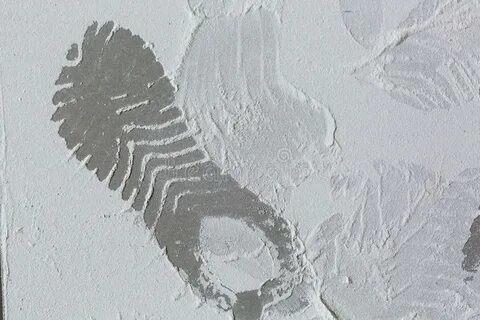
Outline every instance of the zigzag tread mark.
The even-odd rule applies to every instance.
[[[161,232],[167,230],[172,237],[167,239],[171,245],[167,251],[168,258],[177,269],[183,269],[188,275],[190,284],[198,290],[204,298],[216,300],[223,295],[214,280],[205,279],[202,273],[202,263],[193,252],[195,243],[182,242],[182,233],[178,230],[189,229],[185,236],[196,241],[201,217],[216,215],[243,219],[263,230],[272,243],[279,246],[278,253],[285,255],[286,270],[296,270],[296,255],[292,236],[284,220],[274,214],[273,209],[263,203],[249,191],[240,187],[232,177],[223,173],[208,157],[189,132],[183,112],[173,104],[175,89],[149,46],[138,36],[123,28],[114,29],[113,21],[106,23],[97,31],[97,22],[87,28],[81,47],[82,57],[78,62],[78,55],[69,51],[67,60],[76,60],[77,65],[64,67],[57,80],[56,85],[70,85],[58,90],[52,101],[57,107],[52,117],[52,121],[63,121],[59,128],[59,134],[65,141],[69,149],[77,148],[74,152],[77,159],[85,161],[88,169],[95,172],[100,181],[107,179],[109,188],[113,190],[121,189],[123,199],[129,199],[135,196],[132,206],[137,209],[145,207],[144,218],[148,228],[153,227],[160,246],[165,246],[166,241],[162,241]],[[278,287],[280,282],[275,280],[266,283],[261,289]],[[159,223],[160,219],[170,219],[167,224]],[[189,224],[191,218],[198,219]]]

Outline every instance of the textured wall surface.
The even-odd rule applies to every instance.
[[[5,319],[116,319],[120,320],[213,319],[255,320],[480,319],[480,121],[480,0],[333,0],[317,1],[263,0],[49,1],[0,1],[0,223],[3,314]]]

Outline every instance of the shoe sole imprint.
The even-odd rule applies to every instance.
[[[206,153],[197,143],[188,127],[182,110],[173,105],[175,89],[151,49],[139,36],[124,28],[115,28],[111,21],[98,28],[97,21],[87,28],[80,50],[75,43],[67,54],[67,59],[77,64],[63,67],[56,84],[64,86],[52,98],[57,108],[51,120],[62,122],[57,133],[66,141],[67,148],[73,150],[77,159],[85,162],[87,168],[95,173],[100,181],[107,180],[110,190],[122,190],[122,200],[133,200],[132,209],[143,211],[146,227],[152,230],[161,248],[165,248],[169,261],[176,267],[183,279],[191,285],[195,293],[206,300],[215,301],[218,307],[225,310],[232,309],[237,319],[252,319],[261,317],[263,308],[280,296],[287,296],[299,279],[301,266],[294,228],[254,194],[240,185],[211,161]],[[200,224],[204,217],[227,217],[241,220],[249,226],[263,233],[281,271],[278,278],[267,281],[258,290],[236,293],[224,288],[208,270],[198,254]]]

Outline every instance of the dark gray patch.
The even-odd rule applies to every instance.
[[[462,251],[465,257],[462,263],[462,267],[465,271],[470,272],[477,272],[480,264],[480,215],[474,219],[474,220],[470,228],[470,232],[471,234],[469,238],[463,247]]]
[[[228,175],[223,174],[212,162],[196,165],[189,173],[185,172],[185,180],[170,182],[179,178],[178,173],[174,173],[176,179],[165,179],[164,175],[156,179],[153,197],[153,201],[149,202],[145,212],[147,224],[155,220],[150,216],[154,212],[156,217],[160,213],[158,220],[154,225],[156,238],[162,248],[166,248],[169,258],[175,266],[183,271],[189,283],[198,289],[203,297],[226,302],[226,311],[232,306],[238,319],[258,319],[244,317],[245,314],[251,315],[273,301],[275,293],[281,295],[287,292],[295,285],[296,277],[300,270],[300,265],[297,259],[291,227],[286,221],[276,215],[272,208],[259,201],[258,197],[240,186]],[[227,217],[239,220],[251,227],[262,231],[275,252],[282,271],[278,278],[265,282],[257,292],[233,292],[214,285],[217,279],[212,275],[205,273],[204,265],[197,255],[200,246],[199,237],[201,221],[206,217]],[[154,193],[163,190],[163,202],[158,201],[159,196]],[[201,284],[206,281],[212,284],[207,286]],[[165,189],[165,184],[169,184]]]
[[[137,210],[143,210],[146,226],[153,230],[160,247],[165,248],[169,260],[177,269],[184,280],[190,284],[196,294],[206,300],[214,301],[219,308],[233,311],[237,319],[260,319],[264,308],[278,297],[287,296],[299,279],[301,268],[300,255],[297,250],[294,227],[277,215],[271,207],[261,202],[257,196],[241,186],[229,175],[225,174],[210,159],[198,145],[188,129],[182,110],[172,104],[175,90],[153,52],[140,37],[123,28],[114,29],[114,22],[108,22],[98,29],[96,21],[86,31],[81,48],[81,59],[76,66],[64,66],[56,84],[65,86],[54,95],[53,102],[58,107],[53,116],[52,121],[62,121],[58,134],[65,139],[67,148],[73,149],[77,159],[86,161],[86,168],[95,172],[100,181],[107,180],[110,189],[115,190],[121,188],[123,200],[133,199],[132,207]],[[210,274],[206,265],[199,255],[201,221],[207,217],[227,217],[239,220],[254,229],[262,232],[280,268],[280,277],[266,281],[258,290],[244,292],[234,292],[222,285],[221,280]],[[68,52],[67,59],[73,55]]]
[[[241,320],[260,319],[262,315],[263,311],[263,307],[258,298],[258,293],[254,291],[249,291],[247,292],[243,292],[237,295],[237,302],[233,309],[233,313],[236,320]]]
[[[62,121],[59,131],[60,136],[64,138],[69,149],[79,147],[75,153],[78,160],[84,160],[87,156],[91,156],[86,165],[91,170],[95,170],[99,179],[104,180],[114,168],[117,177],[120,173],[123,179],[127,172],[119,172],[122,167],[122,161],[128,161],[128,157],[122,157],[121,146],[131,140],[152,142],[159,140],[161,133],[155,127],[172,119],[175,110],[163,111],[174,100],[174,87],[164,75],[162,66],[156,59],[152,51],[139,36],[134,35],[128,30],[121,28],[113,31],[113,22],[106,23],[98,31],[96,22],[87,29],[82,45],[82,59],[77,65],[63,67],[56,85],[67,85],[53,96],[53,103],[59,106],[51,119],[55,121]],[[138,133],[137,127],[149,129]],[[119,184],[111,185],[112,189],[118,188]]]
[[[66,57],[67,60],[72,61],[77,59],[79,54],[78,47],[79,46],[75,43],[73,44],[72,44],[70,49],[68,51]]]

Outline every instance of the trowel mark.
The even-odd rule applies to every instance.
[[[160,247],[166,248],[168,258],[178,270],[183,279],[191,285],[195,293],[204,299],[214,301],[218,307],[227,310],[232,309],[237,319],[259,319],[265,306],[282,296],[288,296],[295,284],[299,281],[301,265],[294,229],[287,221],[277,216],[271,207],[261,202],[258,197],[239,185],[231,176],[223,173],[196,142],[188,128],[182,111],[172,104],[174,97],[174,88],[154,54],[140,37],[123,28],[114,29],[113,21],[106,23],[98,31],[96,21],[87,29],[81,48],[81,59],[77,65],[63,67],[56,85],[67,85],[54,95],[53,102],[58,108],[51,119],[55,121],[63,121],[59,129],[59,135],[65,139],[67,148],[73,149],[77,159],[86,161],[86,167],[94,172],[101,181],[107,180],[109,188],[113,190],[122,189],[122,199],[127,200],[132,199],[132,207],[137,210],[144,210],[144,217],[147,227],[153,230]],[[208,271],[208,267],[198,254],[200,225],[204,217],[223,217],[240,220],[253,229],[261,231],[279,270],[279,276],[264,283],[258,290],[235,292],[222,285],[221,281]],[[76,59],[75,46],[67,53],[67,59]]]

